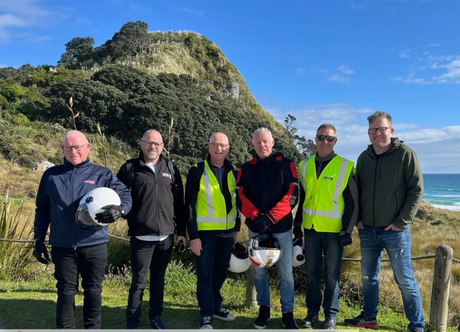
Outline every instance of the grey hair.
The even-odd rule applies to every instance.
[[[266,132],[267,130],[269,134],[271,139],[273,138],[271,131],[267,128],[263,127],[261,127],[259,128],[255,130],[254,129],[253,136],[253,137],[258,134],[262,131],[266,130]]]

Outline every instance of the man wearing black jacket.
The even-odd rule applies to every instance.
[[[225,280],[230,259],[233,243],[237,242],[240,228],[240,220],[237,212],[235,199],[236,193],[236,171],[231,163],[226,158],[230,148],[227,135],[218,132],[211,135],[208,146],[209,152],[207,159],[191,167],[187,176],[185,202],[186,208],[186,218],[191,250],[196,254],[197,284],[197,297],[201,316],[200,329],[212,329],[212,318],[228,321],[236,319],[234,314],[222,308],[221,304],[223,299],[220,290]]]
[[[246,218],[246,223],[249,229],[249,237],[258,236],[259,241],[265,241],[271,233],[277,240],[282,250],[282,255],[275,265],[280,277],[280,297],[283,325],[288,329],[298,329],[293,316],[294,294],[294,281],[292,269],[293,248],[292,233],[293,216],[291,212],[297,202],[298,194],[298,179],[294,163],[281,152],[273,150],[274,140],[270,131],[265,128],[260,128],[254,131],[252,144],[256,153],[255,157],[240,167],[237,182],[238,187],[237,204],[238,208]],[[254,280],[259,308],[259,314],[254,323],[255,328],[261,329],[265,328],[270,317],[270,298],[267,268],[254,266]]]
[[[148,272],[150,268],[150,281],[149,318],[150,326],[155,329],[167,329],[161,318],[163,307],[164,281],[166,269],[172,252],[175,230],[177,230],[176,244],[182,241],[185,245],[185,225],[183,217],[183,186],[177,166],[169,167],[170,161],[162,156],[163,142],[161,134],[157,131],[152,129],[145,132],[140,142],[141,151],[139,157],[128,161],[121,166],[117,176],[131,191],[133,202],[133,207],[127,218],[129,229],[132,271],[133,276],[129,294],[126,315],[126,328],[132,329],[138,327],[140,321],[142,300]]]

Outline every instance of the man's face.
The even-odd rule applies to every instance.
[[[391,124],[387,118],[383,117],[380,117],[375,120],[369,124],[369,129],[375,128],[373,129],[379,128],[375,134],[368,133],[370,141],[373,145],[374,149],[377,153],[382,153],[386,151],[390,147],[391,141],[391,137],[394,132],[394,128],[391,127]]]
[[[334,147],[337,141],[337,137],[331,142],[327,141],[327,136],[331,136],[335,137],[336,133],[333,128],[322,128],[318,130],[317,135],[315,138],[315,142],[317,147],[317,153],[319,157],[325,157],[332,153]],[[324,136],[324,137],[325,138],[321,140],[319,139],[323,137],[318,138],[318,136]]]
[[[80,132],[71,132],[65,139],[61,148],[64,154],[65,159],[67,160],[75,166],[87,159],[90,149],[91,145],[88,143],[86,138],[84,134]]]
[[[263,130],[253,136],[253,142],[252,140],[253,147],[255,150],[258,156],[261,160],[267,158],[272,153],[272,149],[274,145],[274,140],[271,136],[268,130]]]
[[[140,142],[141,149],[142,149],[145,161],[150,162],[156,163],[161,155],[163,147],[164,146],[161,134],[155,130],[151,130],[146,132]]]
[[[208,147],[211,159],[211,163],[215,165],[215,164],[219,164],[223,162],[223,161],[229,153],[229,149],[228,138],[225,134],[221,133],[216,133],[211,139],[210,143],[208,143]]]

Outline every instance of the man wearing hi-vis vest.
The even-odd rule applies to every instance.
[[[352,243],[351,233],[357,220],[358,212],[358,193],[353,171],[354,163],[336,154],[333,149],[337,141],[336,128],[331,124],[326,123],[319,127],[315,138],[317,153],[299,164],[300,198],[295,220],[294,234],[297,239],[302,237],[301,224],[304,228],[304,242],[308,283],[306,299],[307,314],[301,321],[300,325],[304,327],[311,327],[317,321],[322,299],[321,286],[322,253],[324,253],[325,275],[325,285],[324,298],[322,303],[325,319],[321,329],[335,329],[337,316],[339,309],[339,285],[343,247]]]
[[[212,329],[212,318],[228,321],[235,320],[235,315],[221,307],[222,297],[220,290],[226,278],[233,244],[237,242],[240,228],[240,219],[235,205],[236,189],[236,169],[226,158],[230,148],[228,137],[220,131],[211,135],[208,145],[209,153],[208,157],[190,168],[187,178],[185,194],[186,218],[191,250],[196,254],[197,286],[197,298],[200,309],[201,320],[199,325],[200,329]]]

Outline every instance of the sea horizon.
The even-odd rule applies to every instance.
[[[424,190],[423,199],[428,203],[435,207],[455,211],[460,211],[460,173],[429,173],[423,174],[424,182]]]

